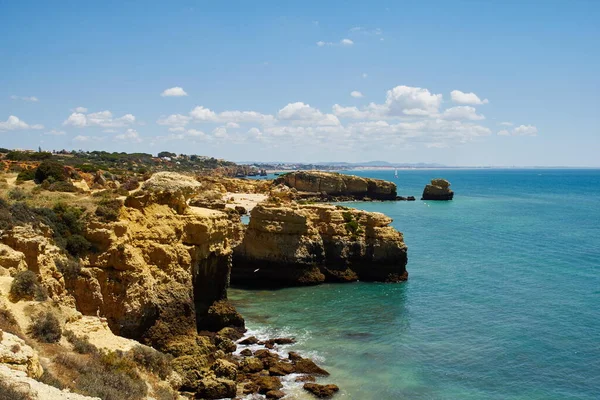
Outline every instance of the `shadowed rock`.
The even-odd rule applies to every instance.
[[[452,200],[454,193],[450,188],[450,184],[447,180],[441,179],[432,179],[430,184],[428,184],[425,186],[421,200]]]

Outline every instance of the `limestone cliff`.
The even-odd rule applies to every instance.
[[[432,179],[430,184],[427,184],[424,189],[422,197],[422,200],[453,200],[454,192],[450,188],[450,184],[447,180],[443,179]]]
[[[275,180],[275,184],[284,184],[289,187],[294,188],[299,192],[317,193],[318,194],[324,193],[330,196],[342,196],[357,199],[361,199],[368,198],[378,200],[395,200],[397,195],[397,189],[394,183],[382,180],[328,172],[314,171],[296,171],[284,175]]]
[[[380,213],[373,213],[332,205],[302,205],[291,203],[282,205],[263,203],[253,209],[248,227],[242,242],[234,251],[234,266],[232,272],[232,282],[243,284],[251,282],[265,284],[271,283],[284,284],[312,284],[328,281],[351,281],[358,280],[396,282],[406,280],[407,247],[404,243],[402,234],[389,225],[393,220]]]

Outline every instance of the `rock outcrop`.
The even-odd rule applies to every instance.
[[[443,179],[432,179],[430,184],[428,184],[425,186],[421,200],[453,200],[454,192],[450,188],[450,184],[447,180]]]
[[[274,181],[275,184],[283,184],[291,188],[295,188],[300,194],[304,193],[321,194],[334,197],[339,197],[353,199],[395,200],[397,195],[397,189],[395,183],[382,180],[328,172],[314,171],[298,171],[285,174],[281,176]]]
[[[205,329],[210,321],[211,328],[220,329],[218,318],[208,312],[213,303],[226,299],[226,288],[229,282],[232,248],[238,235],[236,225],[227,214],[219,211],[190,207],[183,210],[185,202],[174,201],[178,198],[169,194],[168,204],[158,204],[147,200],[154,195],[145,193],[140,195],[144,201],[134,198],[125,203],[130,206],[123,207],[118,221],[111,223],[95,222],[89,224],[86,236],[96,247],[98,251],[88,256],[81,273],[70,285],[78,310],[87,315],[100,315],[106,317],[112,331],[119,335],[139,340],[143,339],[161,347],[159,343],[167,328],[171,336],[193,335],[199,330]],[[236,324],[243,328],[243,320],[239,319]],[[160,193],[161,199],[165,199],[165,193]]]
[[[334,205],[302,205],[291,203],[281,205],[263,202],[252,210],[249,224],[242,242],[234,251],[234,266],[232,270],[232,282],[240,284],[271,284],[284,285],[315,284],[327,281],[353,281],[357,280],[395,282],[406,280],[407,249],[402,234],[389,225],[393,221],[383,214],[367,212]]]
[[[39,378],[43,374],[43,370],[36,352],[20,338],[8,332],[4,332],[0,330],[0,364],[10,369],[23,372],[28,376],[35,379]]]

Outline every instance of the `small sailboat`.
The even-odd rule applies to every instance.
[[[394,175],[397,180],[398,177],[398,171],[396,168],[395,171]]]

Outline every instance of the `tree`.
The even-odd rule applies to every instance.
[[[63,165],[55,161],[43,161],[38,167],[35,171],[34,179],[36,183],[40,184],[51,177],[53,181],[66,181],[67,177]]]

